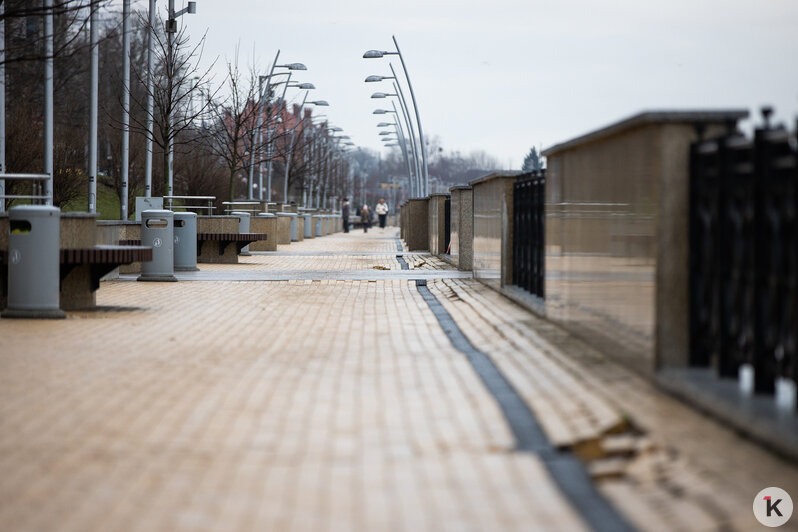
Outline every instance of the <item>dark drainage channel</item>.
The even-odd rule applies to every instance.
[[[400,252],[404,251],[403,248],[401,240],[398,236],[396,239],[397,252],[398,251]]]
[[[487,355],[474,347],[459,328],[451,316],[427,287],[426,280],[416,280],[417,289],[431,310],[454,347],[463,353],[483,383],[496,400],[516,439],[516,451],[536,453],[561,491],[593,530],[604,532],[629,531],[635,530],[597,490],[582,463],[573,455],[559,451],[551,445],[533,413],[515,389]]]
[[[402,271],[403,270],[407,270],[410,268],[402,255],[396,255],[396,260],[400,263]]]

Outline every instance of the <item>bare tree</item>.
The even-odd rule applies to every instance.
[[[99,10],[112,4],[114,0],[53,0],[52,5],[47,7],[42,0],[0,0],[3,9],[0,15],[0,21],[6,23],[5,64],[28,62],[37,62],[47,58],[42,45],[44,38],[40,23],[45,15],[52,14],[57,24],[66,29],[55,42],[52,57],[59,58],[73,56],[89,44],[81,37],[88,24],[91,12]]]
[[[160,148],[163,163],[162,190],[153,190],[154,195],[166,191],[169,171],[169,146],[183,146],[197,142],[197,136],[183,134],[194,128],[208,111],[211,98],[205,99],[199,98],[199,105],[192,105],[192,97],[211,84],[213,63],[204,70],[199,67],[205,41],[205,35],[195,44],[191,45],[184,26],[175,34],[166,34],[163,22],[160,18],[153,29],[147,20],[139,13],[139,24],[149,31],[153,31],[156,69],[153,73],[153,89],[154,107],[153,114],[154,130],[151,137],[154,144]],[[134,66],[133,74],[145,89],[142,93],[131,93],[131,105],[140,111],[131,114],[130,130],[148,136],[147,123],[147,72]]]

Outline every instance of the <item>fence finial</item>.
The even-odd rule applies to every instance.
[[[763,106],[761,109],[762,116],[765,123],[764,125],[765,129],[770,129],[770,118],[773,113],[773,108],[770,106]]]
[[[695,122],[693,125],[697,138],[697,141],[702,142],[704,139],[704,135],[706,128],[706,124],[703,122]]]

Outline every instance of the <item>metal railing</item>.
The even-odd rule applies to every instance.
[[[173,195],[163,197],[166,202],[165,208],[172,211],[176,208],[183,209],[192,209],[207,210],[207,215],[212,215],[215,207],[212,203],[216,200],[216,196],[177,196]],[[173,200],[203,201],[208,203],[205,205],[174,205]]]
[[[513,283],[541,299],[545,298],[545,277],[544,254],[545,228],[545,170],[538,173],[528,173],[518,176],[513,192]]]
[[[740,378],[740,389],[746,392],[773,394],[780,379],[798,382],[798,151],[795,147],[795,134],[782,127],[769,127],[770,110],[764,110],[765,126],[756,129],[753,140],[733,131],[720,138],[696,142],[690,148],[690,362],[692,366],[714,367],[721,377]]]
[[[243,200],[239,201],[229,201],[223,202],[225,213],[238,212],[258,213],[263,211],[260,207],[262,202],[258,201],[246,201]]]
[[[50,181],[52,177],[48,174],[5,173],[0,173],[0,212],[5,212],[5,203],[7,199],[13,199],[29,200],[33,203],[52,204],[52,186],[45,186],[45,182]],[[6,194],[6,181],[31,181],[31,194],[27,195],[17,194]]]

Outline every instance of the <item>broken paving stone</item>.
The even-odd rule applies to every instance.
[[[631,434],[622,434],[618,435],[611,435],[604,438],[601,443],[603,452],[608,455],[619,456],[617,455],[629,456],[634,454],[639,450],[638,443],[639,438]]]
[[[626,474],[627,460],[620,458],[608,458],[596,460],[588,464],[588,471],[592,478],[599,480],[623,477]]]

